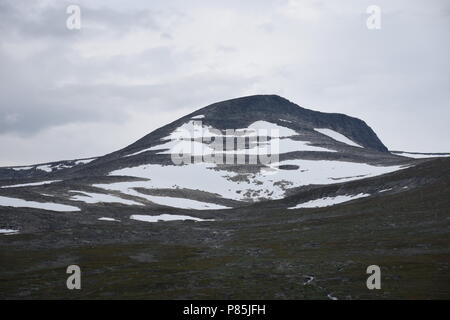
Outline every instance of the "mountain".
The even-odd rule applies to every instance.
[[[155,138],[161,138],[167,135],[168,130],[172,130],[188,120],[202,115],[202,120],[205,124],[221,130],[230,129],[245,128],[256,121],[265,121],[287,127],[296,130],[300,133],[318,128],[327,128],[338,132],[364,147],[383,152],[388,151],[370,127],[361,120],[341,114],[332,114],[309,110],[301,107],[281,97],[274,95],[259,95],[229,100],[213,104],[200,109],[146,136],[135,143],[124,149],[126,151],[146,146],[151,145]]]
[[[329,295],[342,297],[349,296],[346,287],[327,280],[337,278],[358,280],[365,264],[384,263],[390,270],[394,287],[396,276],[416,275],[417,270],[425,268],[431,272],[448,267],[448,241],[439,240],[448,232],[450,161],[445,154],[429,154],[390,152],[365,122],[347,115],[324,113],[306,109],[276,95],[257,95],[219,102],[202,108],[152,132],[121,150],[95,158],[70,160],[19,167],[0,168],[0,235],[6,263],[0,269],[0,280],[6,278],[11,287],[0,290],[5,297],[60,297],[68,294],[43,284],[27,270],[39,270],[49,286],[59,281],[52,272],[55,266],[77,263],[90,267],[90,288],[84,297],[99,297],[103,294],[124,297],[209,298],[224,297],[215,288],[226,288],[230,298],[243,297],[236,283],[240,277],[249,289],[249,297],[256,298],[255,292],[262,292],[259,283],[264,275],[267,298],[325,298]],[[448,279],[442,274],[418,287],[390,290],[389,296],[402,298],[427,290],[437,297],[449,297],[449,291],[438,289]],[[130,267],[150,284],[149,291],[143,291],[133,276],[120,273],[121,281],[113,281],[117,274],[109,275],[111,270],[125,271]],[[351,282],[352,297],[371,298],[361,285]],[[290,279],[301,284],[305,278],[312,280],[311,285],[291,290]],[[436,255],[432,266],[422,267],[429,254]],[[27,293],[23,287],[31,282],[40,290]],[[147,268],[159,270],[157,276],[146,273]],[[193,281],[182,285],[180,281],[187,277]],[[396,270],[394,254],[402,267]],[[96,264],[91,257],[96,257],[104,264]]]
[[[156,130],[123,149],[101,157],[23,167],[3,168],[0,172],[3,179],[0,183],[1,189],[15,190],[30,186],[36,191],[28,200],[40,200],[36,193],[42,188],[49,189],[48,183],[41,187],[42,180],[51,182],[52,187],[65,186],[49,196],[54,200],[79,207],[104,201],[106,196],[113,197],[107,202],[149,206],[166,206],[187,209],[220,209],[240,206],[247,202],[251,202],[282,198],[296,189],[314,184],[332,184],[339,181],[348,181],[395,171],[407,166],[411,161],[388,152],[371,128],[361,120],[341,114],[329,114],[305,109],[278,96],[271,95],[239,98],[209,105]],[[173,160],[175,154],[181,150],[187,161],[183,166]],[[232,139],[232,145],[227,145],[226,138]],[[220,140],[219,149],[214,143]],[[242,145],[238,146],[238,138]]]

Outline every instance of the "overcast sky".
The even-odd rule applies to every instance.
[[[391,1],[370,0],[338,1],[289,0],[187,1],[38,1],[0,0],[0,165],[19,165],[102,155],[123,147],[155,129],[181,116],[214,102],[252,94],[278,94],[304,107],[326,112],[338,112],[361,118],[371,126],[388,148],[395,150],[434,152],[450,152],[450,41],[450,1]],[[81,30],[68,30],[66,7],[75,3],[81,7]],[[369,30],[366,25],[368,5],[381,7],[381,30]]]

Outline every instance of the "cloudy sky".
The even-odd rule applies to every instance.
[[[217,101],[253,94],[278,94],[304,107],[327,112],[345,113],[365,120],[390,149],[429,152],[450,151],[450,41],[450,1],[396,1],[366,0],[321,1],[309,0],[145,1],[43,1],[0,0],[0,165],[19,165],[101,155],[125,146],[160,126],[196,109]],[[72,4],[80,5],[81,13],[81,30],[71,30],[66,27],[67,7]],[[381,30],[369,30],[366,25],[368,5],[378,5],[381,9]]]

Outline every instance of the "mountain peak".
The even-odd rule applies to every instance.
[[[233,112],[242,111],[262,111],[271,112],[280,111],[280,109],[291,108],[298,108],[299,106],[294,104],[288,100],[280,96],[276,95],[251,95],[217,102],[200,109],[195,113],[203,111],[210,112],[216,111],[220,112],[227,111]]]
[[[293,129],[308,129],[312,130],[316,128],[329,129],[334,131],[354,141],[363,147],[381,152],[388,152],[387,148],[380,140],[375,133],[364,121],[344,114],[334,113],[326,113],[307,109],[298,105],[279,95],[252,95],[223,101],[211,104],[196,111],[178,120],[184,122],[195,117],[202,116],[202,121],[215,128],[222,129],[229,129],[244,128],[256,121],[266,121],[274,123],[282,122]],[[172,123],[179,126],[179,121]]]

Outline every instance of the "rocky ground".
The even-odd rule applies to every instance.
[[[37,209],[0,207],[1,228],[21,228],[21,233],[0,236],[0,298],[5,299],[78,299],[83,298],[106,299],[116,298],[173,299],[403,299],[450,299],[450,158],[425,161],[414,167],[383,176],[297,191],[286,199],[264,202],[227,210],[185,210],[160,207],[132,207],[116,204],[88,206],[78,213],[51,212]],[[305,209],[286,209],[300,198],[305,199],[308,193],[324,195],[343,190],[367,191],[375,186],[393,189],[379,195],[325,208]],[[156,213],[184,214],[215,221],[179,221],[150,223],[128,219],[131,214],[152,214]],[[82,290],[66,289],[66,267],[72,264],[80,265],[82,272]],[[366,286],[366,267],[373,264],[381,266],[381,290],[368,290]],[[119,222],[97,220],[104,216],[119,219]]]

